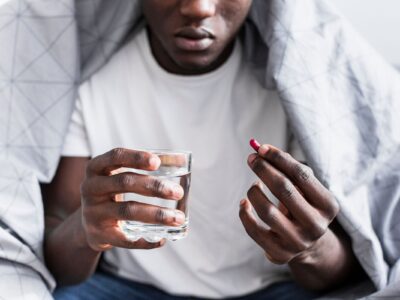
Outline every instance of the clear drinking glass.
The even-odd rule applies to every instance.
[[[144,150],[158,156],[161,161],[160,167],[155,171],[147,171],[130,168],[122,168],[117,171],[118,173],[125,172],[133,172],[139,174],[155,176],[162,179],[172,181],[181,185],[184,191],[184,197],[180,200],[168,200],[156,197],[143,196],[135,193],[128,193],[122,194],[122,201],[135,201],[158,206],[180,210],[186,215],[185,222],[179,226],[170,226],[146,223],[135,221],[120,221],[120,227],[127,237],[131,240],[136,240],[143,238],[149,242],[157,242],[164,238],[170,240],[176,240],[184,238],[187,234],[189,222],[188,207],[189,192],[191,177],[191,161],[192,157],[191,152],[186,151],[164,150]]]

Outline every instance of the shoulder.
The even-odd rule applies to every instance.
[[[110,58],[108,62],[90,77],[81,83],[79,90],[79,93],[81,97],[93,89],[100,90],[107,88],[113,88],[113,85],[117,84],[122,79],[126,78],[133,67],[140,59],[141,54],[140,53],[141,44],[143,41],[142,35],[145,33],[143,27],[141,29],[132,34],[125,44]]]

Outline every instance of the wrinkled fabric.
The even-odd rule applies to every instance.
[[[277,89],[294,132],[315,174],[335,195],[341,207],[338,219],[352,239],[354,252],[379,293],[370,297],[395,297],[400,295],[400,80],[398,73],[380,57],[325,0],[255,0],[241,36],[245,42],[245,52],[259,79],[269,89]],[[43,208],[38,181],[50,182],[56,170],[64,137],[79,84],[100,68],[124,42],[141,18],[140,1],[128,0],[60,0],[56,1],[34,0],[11,0],[0,8],[0,253],[1,299],[36,299],[51,298],[50,292],[54,287],[54,280],[44,265],[42,252],[43,234]]]

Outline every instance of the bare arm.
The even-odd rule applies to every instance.
[[[44,202],[46,231],[44,249],[46,263],[60,285],[76,284],[85,280],[93,273],[97,265],[101,253],[113,247],[119,247],[131,249],[151,249],[163,246],[164,240],[157,243],[149,243],[142,239],[131,241],[123,234],[118,224],[120,220],[132,220],[156,224],[175,226],[181,225],[184,221],[185,217],[181,211],[154,206],[133,201],[117,202],[117,195],[123,193],[136,193],[148,196],[155,196],[176,201],[183,197],[183,190],[181,186],[172,182],[150,176],[141,175],[130,172],[126,173],[114,174],[113,171],[121,167],[149,170],[154,170],[158,168],[160,162],[159,157],[146,152],[124,149],[114,149],[91,160],[87,158],[62,158],[54,179],[49,185],[42,185],[42,191]]]
[[[42,185],[42,193],[45,210],[45,229],[46,227],[44,250],[46,262],[48,267],[55,277],[59,284],[72,284],[80,282],[90,276],[93,272],[96,266],[101,253],[100,251],[95,251],[88,245],[82,225],[81,211],[80,186],[84,178],[85,170],[89,158],[77,157],[63,157],[60,162],[58,169],[54,178],[50,184]]]

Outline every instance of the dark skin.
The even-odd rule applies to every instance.
[[[123,166],[145,170],[156,170],[160,164],[159,157],[146,152],[124,149],[114,149],[93,159],[85,158],[62,158],[56,174],[51,184],[42,186],[42,191],[45,202],[45,215],[46,229],[45,252],[46,262],[59,284],[64,285],[79,283],[89,277],[94,271],[101,253],[113,247],[119,247],[131,249],[149,249],[161,247],[166,242],[149,243],[142,239],[134,242],[126,238],[118,226],[118,220],[132,220],[172,226],[176,226],[184,223],[184,216],[181,211],[158,207],[132,201],[118,202],[119,193],[132,192],[149,196],[154,196],[177,201],[183,197],[183,188],[179,185],[153,177],[130,173],[113,174],[113,171]],[[64,261],[70,262],[65,266]]]
[[[248,0],[219,1],[189,0],[145,0],[143,4],[143,11],[150,29],[150,38],[153,53],[159,64],[167,71],[182,75],[196,75],[209,72],[219,67],[229,56],[232,50],[233,40],[244,21],[250,8],[252,1]],[[196,42],[200,43],[205,42],[208,46],[199,50],[191,46],[191,42]],[[193,28],[198,29],[199,33],[191,32]],[[207,38],[200,39],[205,33]],[[182,43],[186,42],[187,48]]]
[[[295,280],[306,288],[319,291],[327,290],[358,278],[364,274],[351,249],[350,239],[335,220],[340,208],[333,196],[319,181],[308,166],[297,161],[287,153],[270,145],[262,145],[256,154],[248,155],[248,165],[262,181],[255,184],[248,190],[247,197],[241,201],[239,215],[248,235],[264,250],[267,258],[275,264],[288,264]],[[279,201],[278,207],[273,204],[264,192],[261,182],[265,184]],[[262,222],[256,220],[254,213],[258,215]]]
[[[159,158],[149,153],[130,149],[114,149],[92,159],[86,157],[62,158],[54,179],[51,184],[42,186],[46,219],[45,257],[48,266],[60,285],[76,284],[83,281],[92,275],[97,265],[101,253],[115,247],[131,249],[152,249],[161,247],[166,242],[149,243],[141,239],[135,242],[128,240],[117,225],[120,220],[131,220],[174,226],[184,223],[184,215],[181,211],[148,205],[132,201],[120,202],[120,193],[129,192],[179,201],[183,196],[183,189],[178,185],[152,177],[132,173],[116,174],[115,170],[125,167],[147,170],[156,170],[160,163]],[[303,169],[288,155],[274,155],[280,151],[271,147],[268,153],[250,156],[249,165],[260,179],[272,190],[283,205],[280,211],[271,204],[259,186],[250,187],[247,198],[241,203],[240,216],[247,232],[264,250],[268,259],[275,263],[288,263],[296,280],[308,288],[320,290],[332,287],[351,276],[361,270],[352,252],[348,238],[340,229],[333,229],[332,223],[338,211],[337,204],[329,192],[312,174],[308,169]],[[203,74],[218,68],[230,54],[233,40],[245,19],[251,4],[251,0],[145,0],[143,4],[143,12],[148,23],[150,42],[154,56],[161,66],[169,72],[184,75]],[[267,230],[253,218],[252,206],[261,219],[272,228]]]

